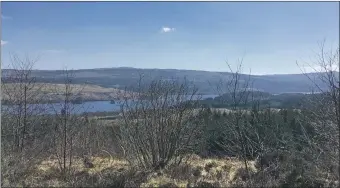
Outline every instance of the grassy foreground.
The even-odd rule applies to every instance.
[[[198,156],[194,155],[187,158],[187,162],[177,166],[168,167],[159,171],[138,171],[133,169],[126,160],[110,157],[92,157],[93,168],[86,168],[81,159],[74,160],[74,164],[72,170],[65,178],[58,175],[58,163],[56,159],[51,158],[41,162],[34,167],[23,182],[19,182],[16,186],[43,187],[89,186],[132,187],[189,187],[193,186],[206,187],[221,187],[232,186],[241,181],[244,175],[242,173],[244,166],[242,162],[236,159],[229,158],[221,159],[213,158],[203,159]],[[257,171],[254,166],[254,162],[250,162],[250,167],[252,171]],[[3,184],[5,187],[8,185],[5,178]]]

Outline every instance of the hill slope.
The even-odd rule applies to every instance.
[[[201,94],[215,94],[216,85],[221,79],[223,80],[227,79],[231,74],[227,72],[214,72],[190,70],[162,69],[142,69],[123,67],[121,68],[112,68],[88,69],[74,70],[75,77],[73,83],[78,84],[86,83],[109,88],[120,88],[120,89],[136,84],[138,81],[140,73],[141,74],[145,75],[147,80],[159,78],[166,79],[182,79],[185,77],[199,87]],[[303,92],[310,92],[310,89],[313,85],[305,75],[301,74],[287,74],[283,75],[261,75],[263,76],[255,75],[251,76],[251,78],[254,82],[254,88],[263,91],[271,93]],[[62,83],[63,79],[61,70],[34,70],[33,75],[38,77],[38,82],[55,83]],[[2,70],[2,75],[6,75],[11,70],[6,69]],[[246,79],[249,75],[242,75],[240,79]],[[316,76],[316,73],[310,73],[309,76]]]
[[[71,84],[72,91],[70,92],[74,95],[71,100],[78,98],[84,101],[99,101],[117,99],[123,96],[124,91],[118,89],[112,88],[104,88],[99,86],[93,85],[75,84]],[[64,98],[63,92],[65,92],[65,86],[61,84],[37,84],[33,87],[32,91],[35,95],[31,95],[33,94],[28,92],[29,100],[43,102],[41,103],[48,102],[53,102],[62,101]],[[14,83],[6,83],[2,85],[1,94],[3,103],[12,102],[17,95],[12,94],[18,90],[18,85]],[[40,90],[38,94],[34,93],[36,90]]]

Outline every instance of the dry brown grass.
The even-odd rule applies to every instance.
[[[232,186],[235,181],[239,181],[241,176],[238,172],[245,167],[242,162],[236,159],[224,158],[226,159],[209,158],[211,159],[203,159],[197,156],[192,156],[187,160],[189,161],[178,166],[171,166],[161,172],[151,174],[147,179],[147,182],[143,183],[142,187],[164,187],[172,185],[171,187],[175,186],[180,187],[192,187],[208,185],[208,184],[214,187],[223,187]],[[250,162],[249,166],[251,171],[256,172],[256,168],[254,166],[254,162]]]
[[[3,186],[20,187],[24,186],[35,187],[126,187],[215,187],[235,187],[267,185],[280,186],[283,182],[272,179],[265,173],[263,179],[255,178],[260,174],[255,167],[254,161],[249,161],[249,166],[251,178],[246,180],[246,174],[243,162],[233,158],[211,158],[203,159],[198,156],[194,155],[186,158],[187,162],[181,164],[176,166],[167,166],[164,170],[154,171],[137,170],[131,167],[128,162],[122,159],[107,157],[92,157],[91,160],[94,165],[94,168],[85,168],[80,158],[74,160],[73,166],[72,170],[68,173],[66,178],[62,176],[58,168],[57,160],[52,158],[44,161],[40,163],[30,170],[28,175],[25,175],[24,181],[19,182],[9,185],[7,180],[3,178]],[[268,181],[275,181],[269,184]],[[263,181],[263,185],[258,181]]]
[[[129,181],[135,181],[135,185],[142,187],[182,187],[204,185],[212,185],[220,187],[224,187],[229,186],[239,178],[237,172],[243,168],[243,163],[235,159],[202,159],[198,156],[194,156],[189,158],[187,163],[184,163],[178,166],[170,166],[160,171],[145,173],[134,171],[129,165],[127,161],[121,159],[105,157],[93,157],[91,158],[94,168],[85,168],[80,158],[74,160],[73,167],[71,171],[68,174],[66,179],[62,177],[58,167],[57,160],[52,158],[44,161],[39,164],[32,170],[27,178],[23,182],[19,182],[14,186],[47,187],[84,186],[88,187],[95,186],[127,186]],[[256,170],[254,166],[250,164],[252,170]]]
[[[30,172],[29,176],[22,182],[18,182],[15,186],[45,187],[54,187],[77,186],[94,186],[114,184],[116,182],[111,182],[110,176],[115,181],[114,177],[116,177],[129,169],[127,161],[112,158],[96,157],[92,157],[91,160],[94,165],[94,168],[85,168],[82,159],[78,158],[74,159],[72,169],[67,173],[67,177],[65,178],[61,176],[61,172],[59,171],[57,159],[50,159],[43,161],[39,164],[34,167]],[[9,186],[14,186],[12,185],[6,185]]]
[[[255,166],[255,161],[249,161],[250,177],[248,180],[243,162],[235,158],[202,158],[196,155],[188,156],[184,158],[184,162],[178,165],[167,166],[165,169],[156,171],[149,171],[133,168],[126,160],[105,155],[90,158],[95,167],[86,169],[81,158],[75,158],[73,162],[73,168],[67,173],[66,177],[61,175],[62,174],[59,170],[57,160],[54,158],[47,159],[28,168],[24,168],[25,166],[9,165],[12,162],[2,162],[2,173],[6,170],[11,170],[13,166],[17,166],[24,169],[15,171],[18,173],[15,177],[10,175],[4,175],[2,182],[3,187],[85,187],[183,187],[243,187],[247,186],[256,187],[260,186],[265,187],[282,186],[286,184],[290,187],[294,185],[308,185],[301,180],[308,178],[298,175],[292,179],[288,178],[292,172],[290,166],[286,167],[282,166],[277,170],[271,168],[273,172],[269,169],[264,171],[258,171]],[[330,187],[334,187],[338,185],[338,181],[334,182],[317,176],[312,176],[311,181],[315,179],[316,181],[311,183],[318,183]],[[275,178],[277,172],[279,174],[278,178]],[[6,173],[11,175],[11,172]]]

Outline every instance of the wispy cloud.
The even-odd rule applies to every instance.
[[[176,29],[175,28],[167,27],[162,27],[161,32],[164,33],[174,32]]]
[[[1,19],[5,20],[9,20],[13,18],[12,17],[3,15],[2,13],[1,15]]]
[[[2,46],[8,43],[9,42],[1,40],[1,46]]]

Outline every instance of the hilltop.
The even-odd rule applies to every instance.
[[[138,82],[140,75],[144,75],[146,81],[153,79],[181,79],[186,78],[197,86],[202,94],[216,94],[216,86],[222,78],[223,81],[231,77],[231,73],[227,72],[215,72],[191,70],[163,69],[144,69],[125,67],[118,68],[107,68],[73,70],[74,75],[73,84],[82,84],[86,83],[92,85],[96,85],[105,88],[113,88],[122,89],[134,85]],[[250,79],[254,81],[253,88],[262,91],[274,94],[281,93],[297,93],[310,92],[313,85],[306,75],[302,74],[277,74],[275,75],[251,75]],[[63,83],[63,70],[33,70],[32,76],[36,76],[38,82],[47,83]],[[12,70],[4,69],[2,71],[3,79]],[[239,78],[242,80],[248,79],[249,75],[244,74]],[[308,73],[309,76],[313,78],[317,76],[317,73]],[[322,83],[318,83],[323,87]]]

